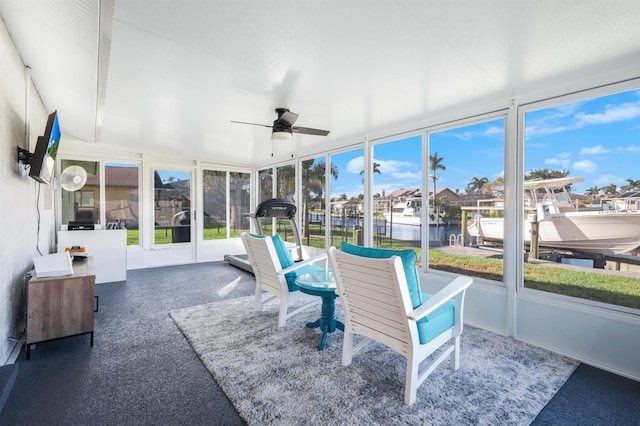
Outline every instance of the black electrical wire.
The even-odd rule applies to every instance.
[[[42,254],[39,248],[38,241],[39,243],[40,229],[40,216],[39,205],[40,191],[40,187],[41,185],[34,181],[36,186],[37,186],[36,195],[36,204],[37,224],[36,245],[36,249],[39,255],[42,256]]]

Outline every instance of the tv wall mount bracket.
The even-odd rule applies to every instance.
[[[22,163],[25,167],[31,165],[31,161],[33,156],[34,155],[27,150],[18,146],[17,147],[17,159],[18,163]]]

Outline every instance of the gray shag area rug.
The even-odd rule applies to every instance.
[[[243,419],[250,425],[320,425],[339,424],[362,425],[528,425],[564,383],[578,365],[577,361],[505,336],[466,326],[462,335],[460,367],[457,371],[449,370],[447,361],[440,365],[419,388],[416,403],[409,407],[403,405],[403,397],[406,362],[404,358],[374,341],[354,357],[351,366],[341,366],[342,342],[343,334],[339,330],[329,335],[325,349],[318,352],[319,330],[306,328],[305,323],[320,316],[320,306],[309,309],[288,320],[285,327],[276,332],[277,316],[277,303],[268,303],[258,312],[253,309],[253,298],[240,298],[173,311],[170,315],[211,374],[227,395]],[[336,316],[341,317],[341,306],[336,303]]]

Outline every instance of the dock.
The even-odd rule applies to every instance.
[[[528,259],[528,263],[574,270],[579,271],[630,277],[640,279],[640,256],[624,255],[606,254],[604,258],[608,265],[613,264],[613,268],[585,268],[585,267],[541,259]],[[503,258],[503,251],[500,247],[489,246],[485,247],[481,246],[463,246],[457,245],[455,246],[447,246],[437,247],[437,249],[449,254],[470,256],[488,258]],[[626,264],[637,268],[637,270],[621,270],[621,264]]]

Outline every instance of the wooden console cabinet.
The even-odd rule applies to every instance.
[[[73,276],[32,279],[27,283],[27,325],[26,342],[27,346],[26,359],[30,360],[30,348],[31,344],[59,338],[85,334],[90,334],[90,345],[93,346],[93,336],[95,296],[95,276],[92,257],[82,262],[75,262],[73,266],[74,272]]]

